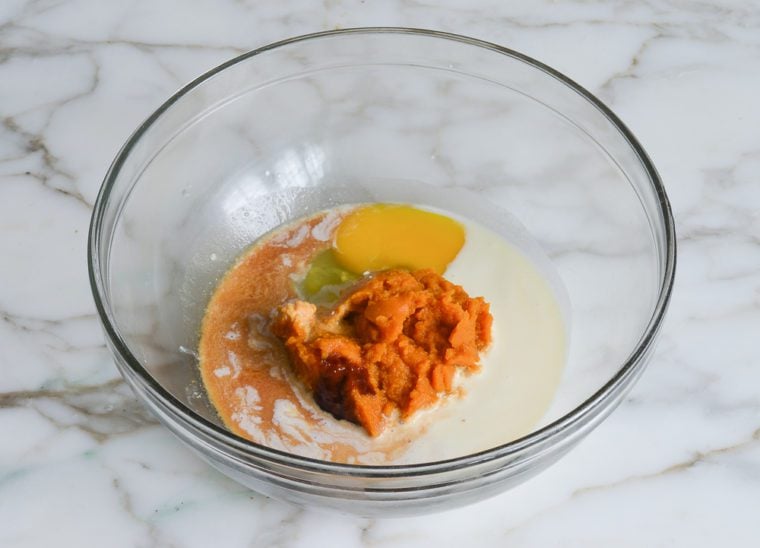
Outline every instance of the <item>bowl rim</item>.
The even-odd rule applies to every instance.
[[[669,304],[673,288],[676,264],[676,235],[671,206],[661,179],[649,156],[625,124],[600,100],[583,87],[560,72],[533,58],[498,44],[458,34],[421,28],[401,27],[356,27],[305,34],[271,43],[233,58],[207,71],[178,90],[147,118],[132,134],[118,152],[107,172],[94,205],[89,229],[87,251],[89,280],[98,315],[109,342],[122,359],[123,364],[116,360],[117,365],[126,365],[136,374],[142,385],[152,392],[154,397],[172,412],[224,445],[252,456],[287,465],[308,472],[329,472],[350,476],[400,478],[442,473],[514,455],[542,444],[574,424],[593,419],[595,410],[604,402],[619,393],[644,363],[643,358],[652,350]],[[581,96],[600,111],[622,135],[644,168],[656,197],[664,229],[665,250],[658,296],[651,317],[635,347],[622,367],[600,388],[575,408],[547,425],[522,437],[504,444],[464,456],[444,460],[402,465],[369,465],[337,463],[301,456],[264,446],[243,438],[208,420],[186,406],[158,383],[134,356],[120,336],[111,320],[98,253],[103,216],[116,180],[127,157],[143,135],[171,106],[196,87],[228,68],[268,51],[296,43],[345,35],[376,35],[381,34],[413,35],[478,47],[515,59],[554,78]]]

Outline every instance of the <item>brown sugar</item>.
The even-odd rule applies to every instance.
[[[362,425],[372,437],[382,433],[387,416],[398,410],[401,418],[407,418],[420,409],[431,406],[444,395],[453,392],[453,378],[458,368],[468,372],[477,371],[480,353],[490,344],[492,319],[487,302],[482,297],[470,298],[464,290],[431,270],[416,271],[390,270],[376,274],[343,297],[333,308],[325,310],[305,301],[292,301],[280,306],[271,331],[284,342],[296,374],[312,393],[317,404],[336,417]]]

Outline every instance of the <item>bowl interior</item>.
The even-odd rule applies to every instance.
[[[203,310],[218,280],[247,246],[277,225],[309,213],[340,204],[373,201],[412,202],[439,207],[475,220],[513,239],[524,229],[530,236],[524,243],[559,276],[567,298],[569,344],[567,366],[555,402],[539,426],[560,418],[586,400],[618,372],[646,331],[659,294],[664,260],[658,199],[638,152],[606,113],[552,73],[515,56],[463,42],[419,36],[380,33],[375,35],[338,35],[310,41],[296,41],[235,62],[174,98],[142,131],[111,172],[105,207],[101,255],[105,274],[104,299],[115,330],[136,361],[168,391],[189,408],[217,425],[220,421],[207,402],[197,372],[195,353]]]

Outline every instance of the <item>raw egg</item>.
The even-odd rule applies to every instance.
[[[458,254],[465,242],[465,229],[460,223],[446,216],[407,205],[385,204],[374,204],[357,209],[346,216],[337,229],[335,240],[335,258],[343,268],[356,274],[399,268],[414,270],[429,268],[441,275]]]

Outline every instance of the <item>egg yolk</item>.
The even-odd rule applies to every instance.
[[[345,217],[336,231],[335,244],[335,257],[340,265],[347,270],[357,274],[399,268],[411,270],[431,269],[439,274],[443,274],[449,264],[458,254],[465,242],[465,229],[460,223],[446,216],[405,205],[385,204],[375,204],[357,209]]]

